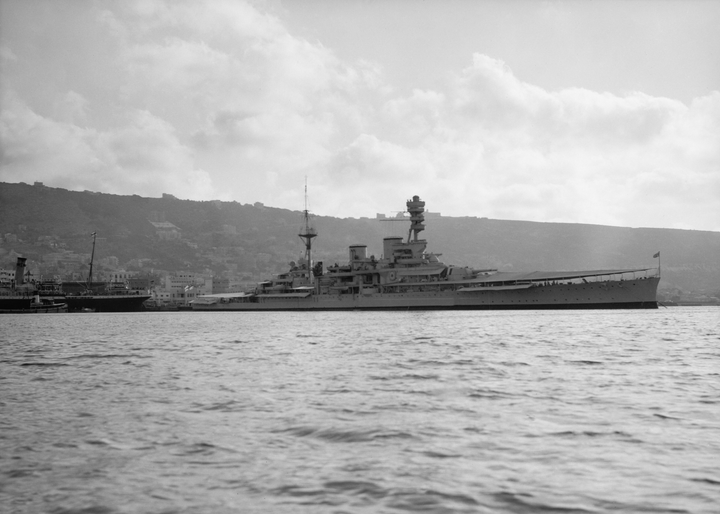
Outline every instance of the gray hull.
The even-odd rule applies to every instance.
[[[298,310],[481,310],[574,309],[657,309],[656,293],[659,277],[650,277],[641,279],[570,284],[539,285],[515,290],[504,290],[488,287],[481,290],[422,291],[402,293],[334,294],[309,294],[304,297],[283,298],[279,295],[220,300],[215,303],[193,304],[193,310],[202,311],[275,311]]]

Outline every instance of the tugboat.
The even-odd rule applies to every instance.
[[[96,232],[92,232],[93,242],[88,278],[83,292],[72,295],[65,296],[69,312],[134,312],[144,310],[143,303],[151,297],[147,294],[142,294],[138,291],[132,292],[122,283],[101,284],[102,290],[98,290],[92,283],[94,255],[96,242]]]
[[[41,281],[36,283],[25,278],[26,258],[18,257],[16,264],[15,279],[9,287],[0,287],[0,313],[55,313],[68,312],[68,307],[58,284],[54,282]]]
[[[561,272],[503,272],[496,269],[477,269],[443,264],[438,257],[442,255],[426,251],[427,241],[419,236],[425,228],[425,202],[415,195],[406,204],[410,226],[406,241],[401,237],[388,237],[383,239],[383,255],[378,259],[367,255],[367,245],[349,246],[349,262],[341,266],[336,264],[324,270],[321,262],[313,265],[311,252],[312,240],[318,234],[310,227],[307,206],[303,212],[305,224],[298,236],[305,241],[305,257],[298,263],[292,263],[289,271],[261,283],[252,291],[198,296],[192,303],[193,310],[206,311],[342,310],[485,309],[657,309],[656,291],[660,278],[660,268],[635,268]]]

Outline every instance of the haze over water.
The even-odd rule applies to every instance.
[[[236,313],[164,313],[3,316],[0,343],[0,511],[14,513],[344,513],[635,512],[716,513],[720,504],[720,311],[716,308],[674,308],[648,311]]]

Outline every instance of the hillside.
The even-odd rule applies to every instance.
[[[36,185],[0,183],[0,267],[11,268],[17,254],[25,256],[45,273],[58,273],[72,268],[72,261],[87,260],[91,249],[91,232],[98,232],[96,262],[136,271],[191,271],[218,274],[239,274],[252,279],[283,270],[288,262],[300,255],[303,246],[297,236],[302,214],[298,211],[232,202],[179,200],[169,195],[159,199],[73,191]],[[663,274],[661,290],[703,291],[714,293],[720,290],[720,233],[715,232],[497,220],[482,218],[428,217],[424,234],[429,243],[428,250],[441,253],[443,262],[508,270],[575,270],[641,266],[652,267],[658,263],[651,255],[661,250]],[[367,243],[369,253],[380,256],[383,236],[406,233],[407,223],[367,219],[319,217],[314,218],[319,235],[315,243],[315,258],[329,264],[346,261],[348,244]],[[397,205],[388,206],[389,211],[403,209],[405,197],[399,197]],[[432,199],[427,198],[428,206],[432,211]]]

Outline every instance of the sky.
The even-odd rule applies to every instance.
[[[720,24],[720,2],[711,0],[599,1],[344,0],[193,1],[175,0],[0,0],[0,182],[36,182],[72,190],[158,197],[165,193],[184,199],[234,201],[303,210],[305,182],[309,209],[318,216],[370,217],[404,210],[406,199],[419,194],[429,211],[451,216],[720,231]]]

